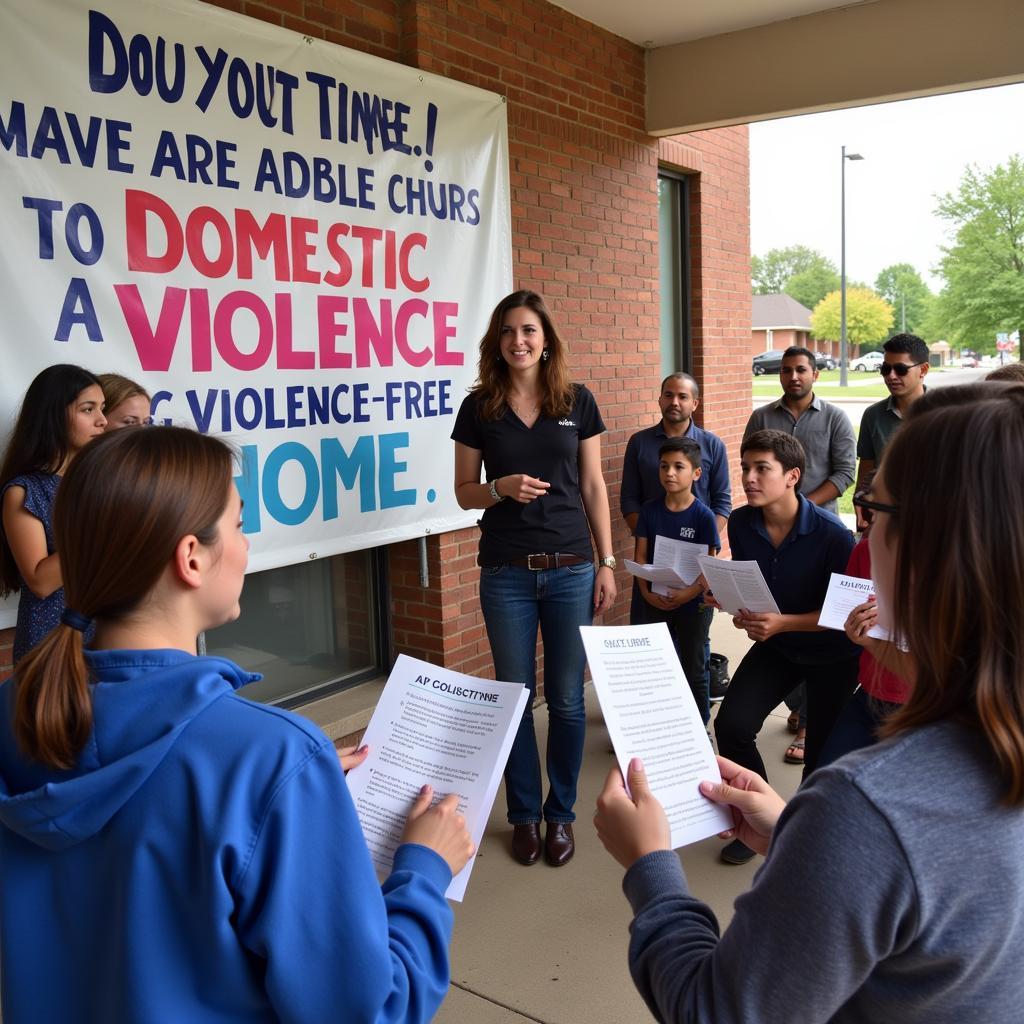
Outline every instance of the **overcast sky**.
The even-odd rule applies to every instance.
[[[764,255],[768,250],[802,243],[840,264],[840,176],[842,144],[865,159],[846,163],[847,278],[872,284],[881,268],[905,261],[915,266],[935,291],[942,282],[932,271],[941,256],[939,247],[947,240],[947,222],[935,216],[936,196],[956,189],[966,166],[972,162],[987,170],[1024,150],[1024,84],[783,119],[750,125],[751,193],[751,242],[753,254]]]

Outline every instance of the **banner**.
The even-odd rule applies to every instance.
[[[240,452],[239,482],[254,571],[470,525],[479,514],[461,511],[454,501],[452,423],[476,370],[476,349],[494,303],[511,289],[507,124],[502,97],[195,2],[131,0],[0,0],[3,85],[0,91],[0,157],[4,235],[0,296],[3,318],[0,431],[8,431],[27,385],[42,368],[60,361],[127,375],[151,392],[154,422],[192,426],[231,439]]]

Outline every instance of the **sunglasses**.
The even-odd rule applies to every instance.
[[[924,360],[910,364],[899,363],[893,364],[889,364],[883,363],[879,365],[878,372],[884,377],[890,373],[894,373],[900,377],[905,377],[908,373],[910,369],[917,366],[924,365]]]
[[[879,512],[883,512],[894,516],[899,514],[899,507],[895,505],[878,502],[871,499],[867,495],[871,492],[864,491],[854,494],[852,501],[854,506],[864,511]]]

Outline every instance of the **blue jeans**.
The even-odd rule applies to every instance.
[[[546,821],[565,823],[575,821],[574,806],[585,737],[585,713],[583,687],[585,656],[578,627],[592,623],[594,570],[592,562],[540,571],[506,565],[481,569],[480,600],[492,653],[496,678],[500,681],[519,682],[529,687],[530,695],[504,772],[509,823],[517,824]],[[549,721],[546,761],[549,791],[542,807],[542,782],[532,706],[536,693],[536,641],[539,624],[544,651],[544,682]]]

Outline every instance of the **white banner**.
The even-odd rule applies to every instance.
[[[454,416],[476,373],[476,347],[492,306],[512,288],[506,115],[502,97],[187,0],[0,0],[0,151],[3,240],[0,303],[3,313],[0,431],[8,430],[25,389],[38,370],[57,362],[75,362],[95,372],[119,372],[141,383],[154,397],[153,418],[229,437],[241,450],[239,484],[254,571],[464,526],[478,516],[458,509],[452,493]]]

